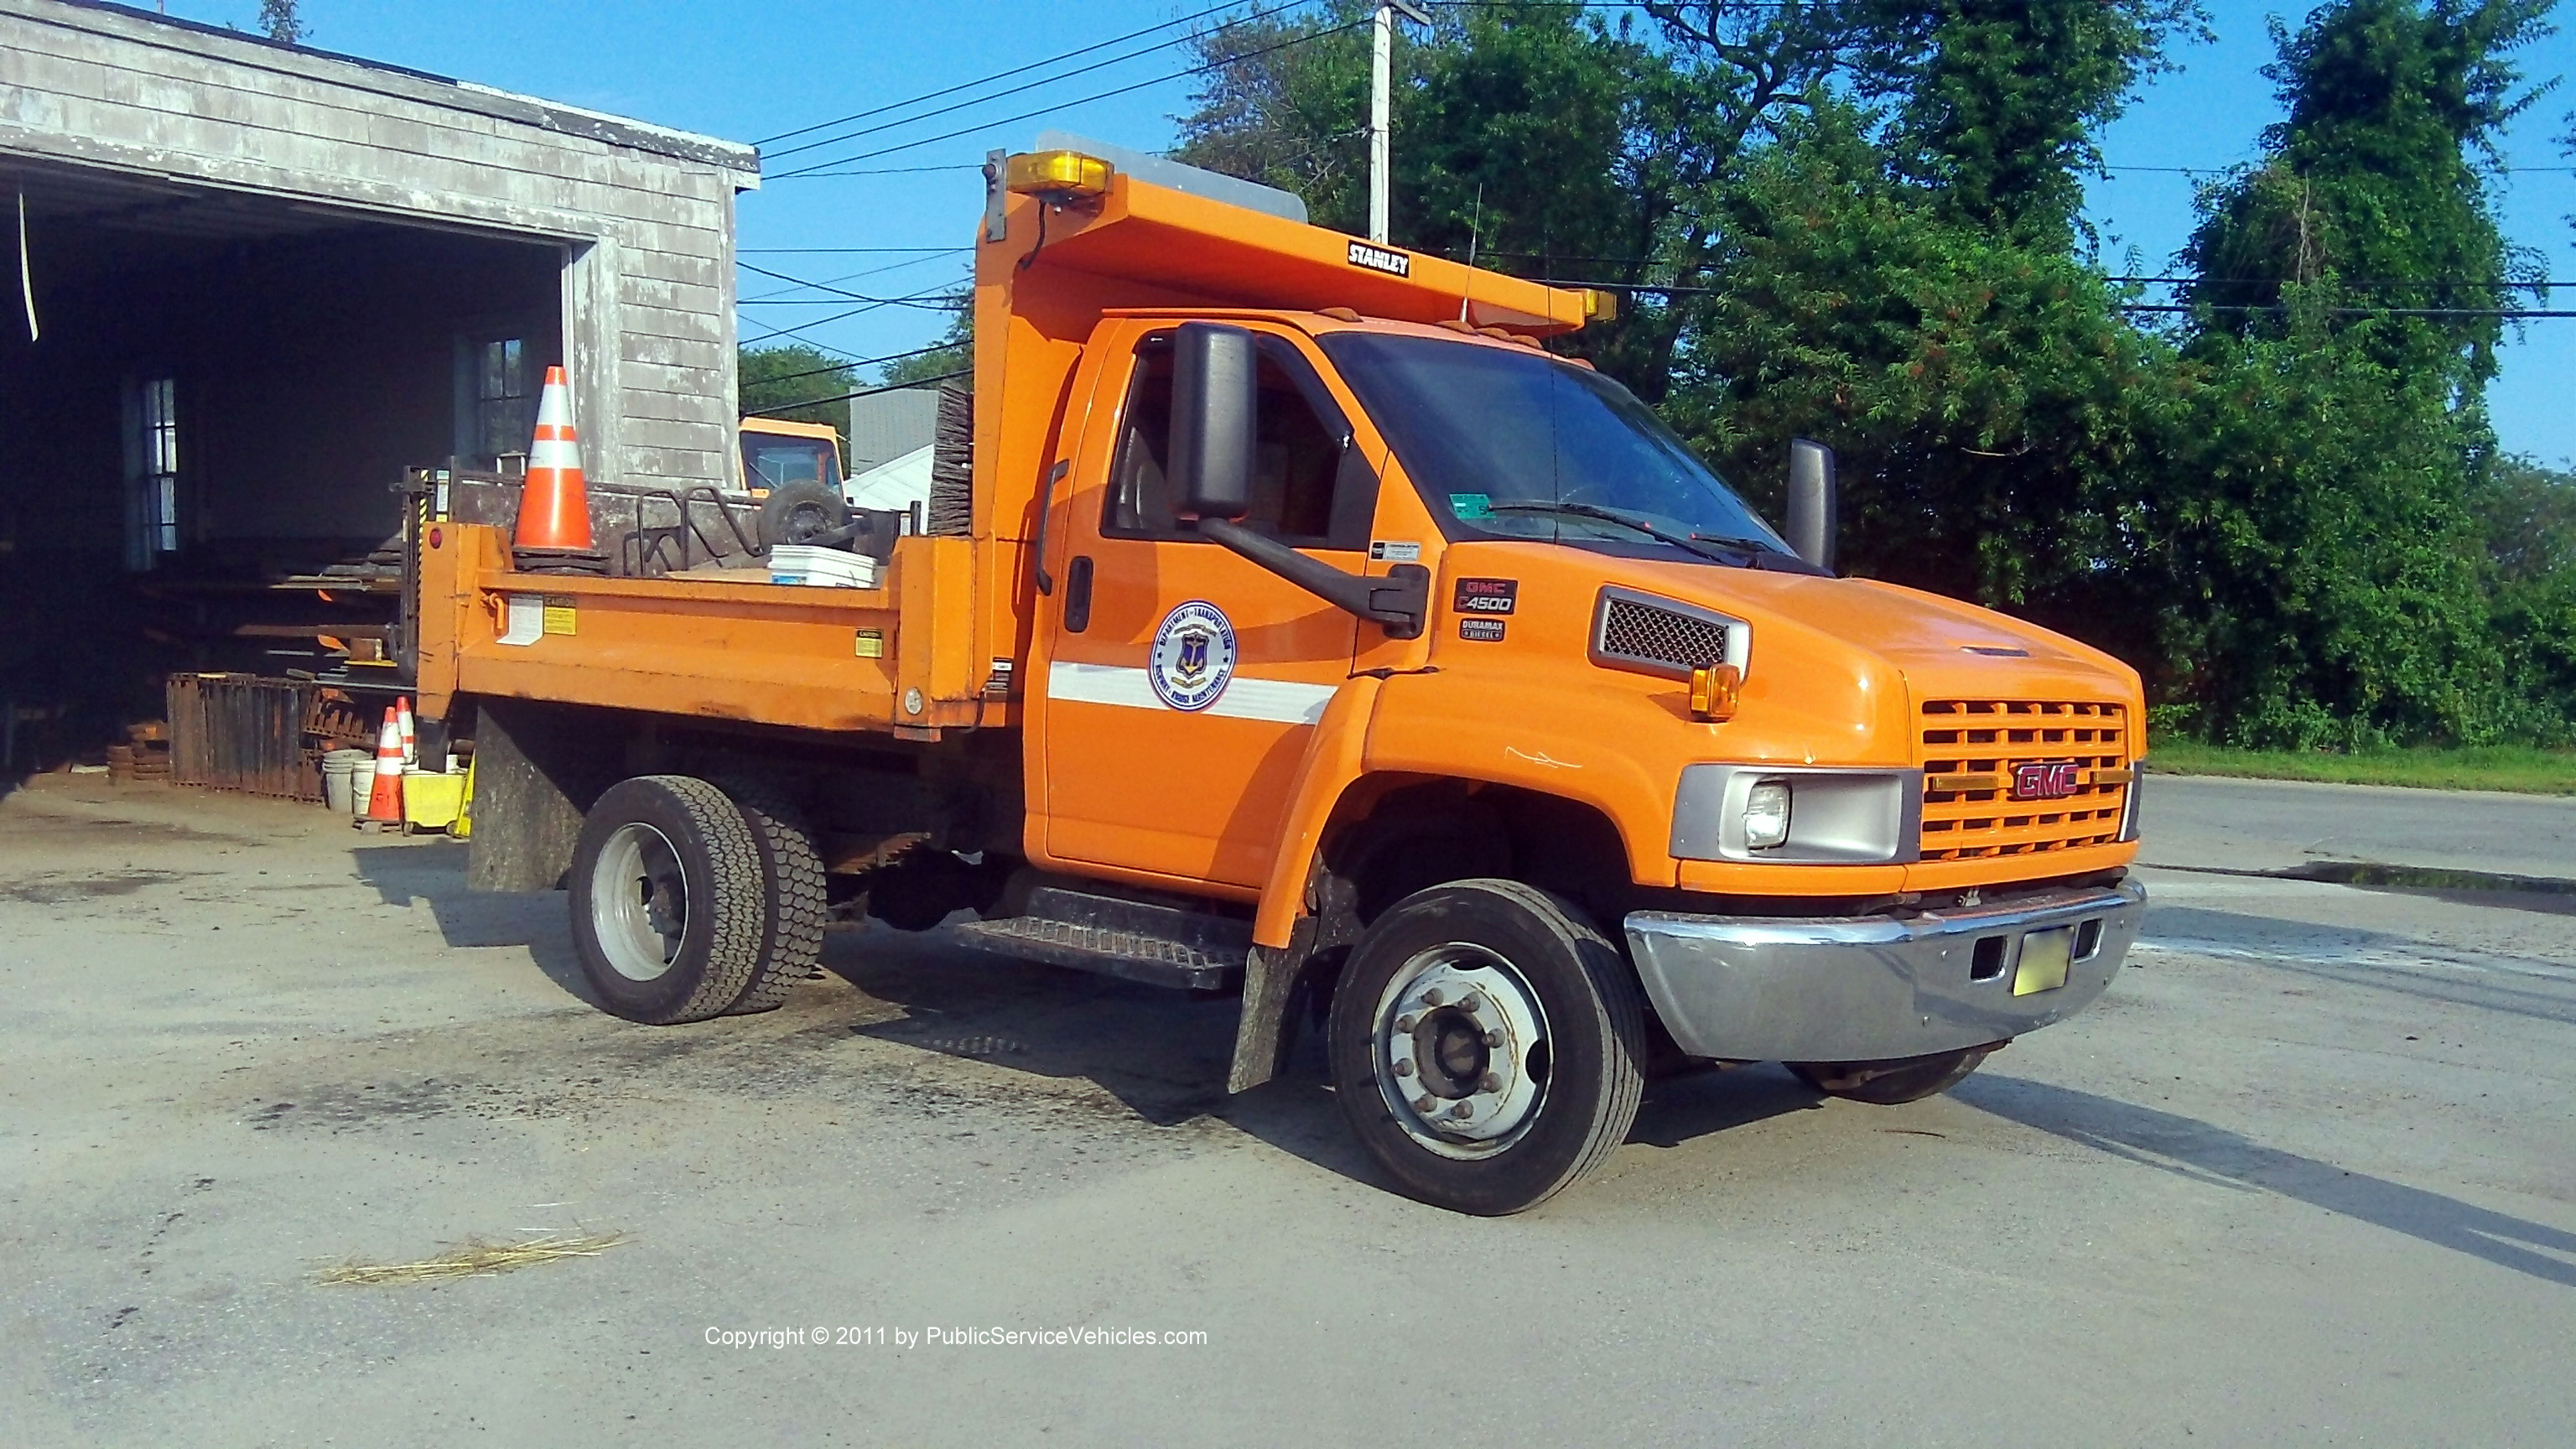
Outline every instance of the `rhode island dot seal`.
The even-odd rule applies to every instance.
[[[1152,646],[1147,670],[1154,692],[1171,707],[1188,713],[1205,709],[1219,700],[1231,679],[1236,663],[1236,638],[1229,621],[1215,605],[1200,599],[1180,603],[1161,621]]]

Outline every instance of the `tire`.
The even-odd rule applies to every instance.
[[[1519,1212],[1540,1203],[1598,1167],[1625,1138],[1639,1108],[1646,1051],[1645,1010],[1636,980],[1621,953],[1563,900],[1518,882],[1488,879],[1453,882],[1417,892],[1379,916],[1350,955],[1333,995],[1328,1050],[1332,1080],[1345,1118],[1378,1166],[1409,1196],[1453,1211],[1490,1216]]]
[[[753,974],[741,997],[726,1008],[727,1014],[752,1014],[776,1009],[797,984],[817,974],[827,908],[827,876],[802,810],[787,792],[763,780],[729,777],[717,783],[740,810],[760,858],[764,911],[762,942]]]
[[[630,1020],[651,1024],[673,1024],[715,1017],[743,997],[760,959],[765,924],[764,877],[759,850],[742,810],[711,783],[682,775],[632,777],[609,788],[588,814],[575,851],[571,880],[572,933],[588,980],[607,1011]]]
[[[803,544],[813,538],[846,526],[849,521],[848,505],[838,490],[815,481],[802,480],[775,487],[761,503],[758,516],[758,534],[763,546]]]
[[[1972,1073],[1995,1048],[1990,1046],[1891,1061],[1852,1063],[1784,1063],[1791,1072],[1813,1089],[1830,1096],[1881,1106],[1902,1105],[1947,1091]]]

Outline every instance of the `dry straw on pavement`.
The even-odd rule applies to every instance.
[[[623,1233],[584,1235],[551,1235],[500,1245],[473,1238],[438,1256],[416,1262],[389,1264],[346,1262],[319,1272],[317,1281],[325,1285],[388,1286],[501,1274],[537,1264],[568,1258],[594,1256],[631,1240]]]

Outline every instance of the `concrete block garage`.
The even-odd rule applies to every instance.
[[[0,0],[0,213],[8,232],[9,305],[0,327],[0,709],[10,773],[50,767],[101,747],[130,721],[158,714],[167,674],[212,669],[327,682],[363,707],[403,685],[399,479],[418,466],[510,471],[527,447],[545,367],[569,367],[589,473],[605,489],[735,488],[734,199],[759,172],[751,148],[427,75],[81,0]]]

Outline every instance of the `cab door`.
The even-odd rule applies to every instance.
[[[1168,470],[1173,372],[1172,326],[1139,321],[1102,339],[1117,351],[1097,395],[1119,399],[1116,414],[1087,428],[1080,482],[1069,499],[1052,651],[1044,684],[1043,803],[1046,854],[1063,863],[1258,889],[1265,879],[1301,759],[1322,711],[1349,674],[1359,621],[1177,522]],[[1249,526],[1355,574],[1365,558],[1377,479],[1347,419],[1293,333],[1259,327],[1257,469]]]

